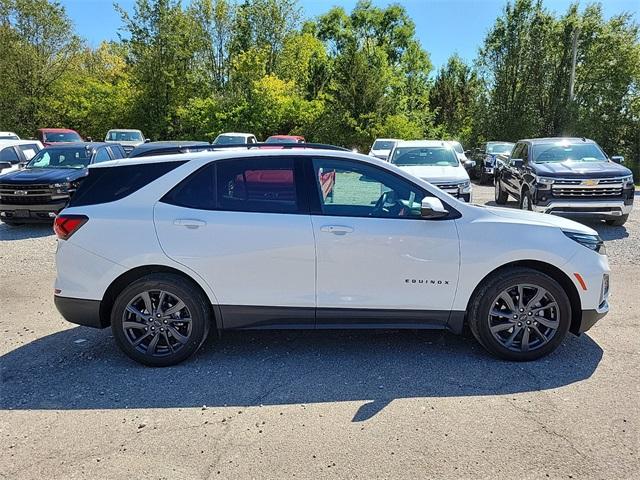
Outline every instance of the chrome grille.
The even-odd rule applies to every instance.
[[[603,197],[617,197],[622,195],[623,191],[623,184],[621,178],[608,178],[604,179],[556,179],[552,185],[552,192],[554,197],[586,198]]]

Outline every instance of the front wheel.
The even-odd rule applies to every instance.
[[[207,337],[210,323],[210,309],[206,298],[192,283],[175,274],[152,274],[134,281],[118,295],[111,313],[111,325],[114,337],[121,350],[131,358],[145,365],[158,367],[174,365],[186,359],[198,350]]]
[[[501,183],[499,177],[496,177],[494,182],[495,202],[500,205],[503,205],[507,203],[508,197],[508,193],[503,191],[501,187]]]
[[[524,190],[521,195],[520,204],[520,208],[523,210],[532,211],[532,198],[530,193],[529,190]]]
[[[607,225],[614,226],[623,226],[627,221],[629,216],[630,215],[626,214],[619,217],[611,219],[607,219],[606,221]]]
[[[471,331],[482,346],[493,355],[510,361],[528,361],[537,359],[550,353],[558,347],[568,332],[571,316],[571,306],[566,292],[554,279],[539,271],[526,268],[508,268],[488,279],[474,295],[468,312]]]

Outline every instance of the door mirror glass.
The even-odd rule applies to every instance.
[[[622,156],[612,156],[611,159],[614,163],[621,164],[625,163],[624,162],[624,157]]]
[[[9,162],[0,162],[0,171],[4,170],[2,169],[7,169],[12,167],[12,164]]]
[[[511,159],[511,164],[514,168],[518,169],[523,168],[524,164],[524,160],[522,159]]]
[[[421,217],[427,219],[431,219],[446,217],[449,213],[445,208],[441,201],[436,197],[423,197],[421,204]]]

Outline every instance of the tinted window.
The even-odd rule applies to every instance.
[[[510,143],[489,143],[486,148],[486,152],[490,154],[508,154],[512,151],[514,144]]]
[[[391,150],[395,144],[396,142],[392,141],[376,140],[372,146],[372,150]]]
[[[90,151],[83,147],[77,147],[73,148],[50,148],[42,150],[28,163],[27,168],[84,168],[90,163],[91,155]]]
[[[126,165],[103,168],[89,168],[89,174],[84,180],[70,201],[69,206],[81,206],[105,203],[121,199],[131,194],[186,162],[165,162],[163,163],[151,163],[132,165]]]
[[[451,142],[450,144],[454,150],[458,153],[464,153],[464,151],[462,145],[458,142]]]
[[[458,159],[453,150],[449,147],[437,147],[397,147],[393,152],[393,158],[389,161],[398,166],[457,166],[459,163]]]
[[[109,131],[107,136],[107,140],[112,141],[143,141],[142,135],[140,132],[122,131]]]
[[[79,134],[75,132],[59,132],[55,133],[50,131],[49,133],[45,133],[44,138],[45,141],[50,143],[63,142],[81,142],[83,141]]]
[[[214,183],[215,164],[210,164],[193,173],[174,188],[162,199],[163,202],[188,208],[207,210],[216,209]]]
[[[236,136],[222,135],[217,137],[213,143],[221,145],[228,144],[242,144],[249,143],[246,137],[242,136]]]
[[[556,144],[546,144],[536,145],[534,149],[534,157],[533,159],[535,163],[552,163],[568,161],[583,162],[604,162],[608,159],[596,144],[584,143],[577,144],[559,143]]]
[[[8,147],[1,150],[0,151],[0,161],[6,162],[17,163],[19,162],[19,158],[13,147]]]
[[[17,147],[21,149],[21,150],[24,156],[27,161],[31,160],[37,153],[40,149],[38,145],[34,144],[24,144]]]
[[[217,204],[219,209],[239,211],[275,213],[297,213],[298,209],[294,168],[294,162],[292,158],[264,158],[247,159],[219,162],[217,168]]]
[[[522,159],[523,144],[518,143],[515,147],[514,146],[513,152],[510,158],[509,157],[509,162],[510,164],[512,160],[517,159]]]
[[[105,148],[101,148],[99,149],[98,149],[95,156],[94,163],[98,163],[111,160],[111,158],[107,149]]]
[[[388,172],[365,164],[328,159],[314,159],[313,164],[322,213],[326,215],[387,218],[410,217],[420,217],[421,202],[426,193],[419,188]]]

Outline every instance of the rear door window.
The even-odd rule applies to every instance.
[[[94,163],[99,163],[111,160],[111,157],[107,148],[99,148],[95,156]]]
[[[299,209],[295,170],[293,157],[261,157],[263,158],[242,159],[217,162],[217,179],[216,183],[217,197],[217,208],[221,210],[272,213],[299,213]]]
[[[163,197],[162,202],[187,208],[206,210],[212,210],[216,208],[215,187],[215,164],[210,164],[201,168],[181,182],[166,195]]]

